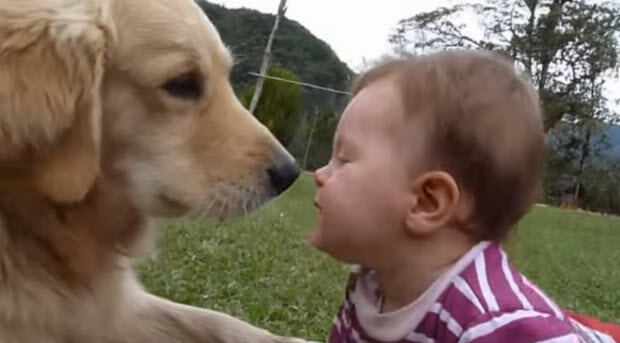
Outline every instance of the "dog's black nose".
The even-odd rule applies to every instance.
[[[278,195],[284,191],[292,185],[299,175],[300,171],[298,166],[294,160],[288,157],[281,160],[266,170],[268,174],[272,185]]]

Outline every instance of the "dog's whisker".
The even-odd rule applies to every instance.
[[[213,215],[212,210],[217,198],[217,192],[216,192],[211,195],[210,200],[208,203],[208,204],[203,211],[204,214],[207,215]]]
[[[248,211],[247,207],[248,203],[249,200],[247,196],[243,199],[242,203],[243,215],[246,216],[248,215]]]
[[[233,216],[241,215],[246,216],[260,207],[275,195],[265,189],[259,184],[236,184],[230,185],[219,183],[214,188],[210,196],[203,199],[199,202],[198,209],[192,213],[205,216],[223,219]]]

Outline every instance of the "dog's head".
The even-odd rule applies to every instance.
[[[86,195],[100,175],[120,182],[136,205],[150,215],[176,216],[190,213],[224,216],[251,211],[287,188],[297,178],[298,170],[293,159],[264,127],[237,100],[229,82],[232,59],[213,26],[192,0],[0,0],[0,187],[27,188],[41,193],[56,202],[78,202]]]

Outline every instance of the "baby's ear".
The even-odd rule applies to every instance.
[[[423,174],[415,179],[411,188],[409,208],[405,221],[407,230],[412,234],[418,236],[422,236],[431,234],[448,225],[454,220],[461,195],[457,184],[453,177],[448,173],[440,171],[431,171]]]
[[[98,11],[76,1],[75,8],[66,8],[67,17],[29,3],[3,4],[0,13],[0,179],[18,179],[57,202],[72,202],[81,200],[91,187],[99,171],[101,120],[100,90],[103,75],[106,35],[97,17]],[[10,175],[11,165],[21,165],[21,175]],[[76,21],[71,15],[79,16]],[[41,7],[48,6],[43,1]]]

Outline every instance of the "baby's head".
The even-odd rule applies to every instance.
[[[445,52],[437,54],[393,60],[375,67],[361,76],[353,88],[354,97],[343,114],[335,136],[333,155],[328,165],[316,171],[315,176],[318,189],[316,203],[320,211],[320,224],[312,239],[314,245],[347,262],[364,263],[360,259],[372,250],[389,250],[393,243],[408,239],[426,239],[443,230],[454,230],[469,237],[473,243],[483,240],[501,240],[520,218],[529,210],[539,191],[545,152],[545,142],[538,96],[533,88],[518,75],[510,62],[494,55],[475,52]]]

